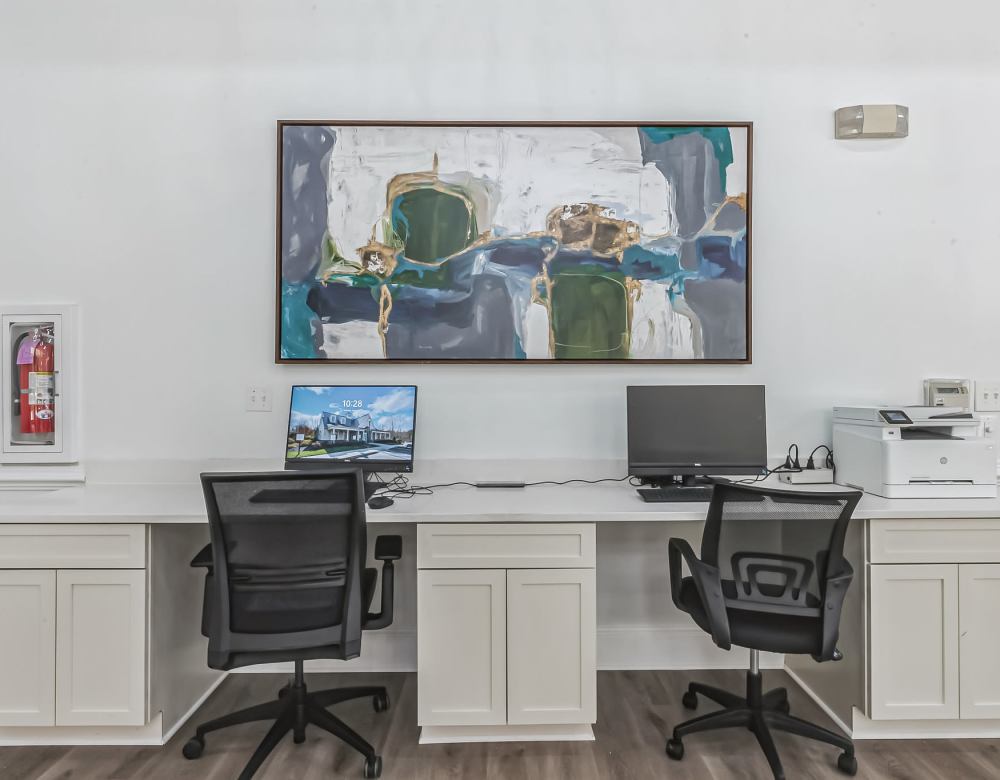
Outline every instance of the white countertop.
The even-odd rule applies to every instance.
[[[367,511],[369,523],[473,522],[697,522],[704,519],[707,503],[644,504],[633,487],[624,482],[593,485],[539,486],[520,489],[480,489],[462,486],[435,489],[433,495],[399,499],[390,508]],[[207,523],[201,486],[190,472],[174,477],[174,482],[135,481],[123,482],[91,482],[84,486],[47,490],[29,489],[0,491],[0,523]],[[1000,499],[887,499],[866,494],[854,515],[858,518],[1000,518]],[[446,481],[447,469],[436,468],[432,479],[412,479],[413,485]],[[479,465],[479,473],[495,474],[494,479],[509,479],[509,469],[489,468]],[[583,476],[590,478],[610,473],[606,467],[592,467]],[[536,472],[527,478],[549,478]]]

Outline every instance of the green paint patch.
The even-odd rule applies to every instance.
[[[413,260],[428,262],[447,257],[464,249],[472,242],[478,233],[474,210],[459,196],[431,188],[423,188],[409,191],[397,197],[392,204],[391,217],[392,232],[403,243],[405,256]]]
[[[624,277],[620,274],[596,274],[585,270],[581,272],[567,271],[553,277],[551,297],[552,325],[555,341],[555,358],[587,360],[628,358],[628,317]]]

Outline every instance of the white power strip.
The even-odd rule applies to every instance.
[[[789,484],[832,484],[834,480],[833,470],[829,468],[822,468],[818,467],[813,469],[806,469],[796,472],[779,472],[779,480]]]

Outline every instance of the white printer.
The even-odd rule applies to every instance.
[[[833,413],[833,444],[836,482],[889,498],[997,497],[997,454],[994,441],[984,437],[982,422],[974,414],[927,406],[896,407],[880,406],[855,407],[837,406]]]

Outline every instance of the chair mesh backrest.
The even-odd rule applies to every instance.
[[[702,560],[717,567],[723,580],[731,580],[737,583],[736,593],[739,600],[760,604],[816,605],[824,599],[824,583],[829,573],[839,573],[847,526],[861,494],[854,492],[818,492],[775,490],[756,487],[722,484],[715,487],[702,542]]]
[[[360,551],[365,551],[363,489],[359,469],[348,468],[332,473],[215,474],[202,476],[211,525],[215,584],[221,605],[221,630],[242,635],[291,635],[330,629],[340,629],[346,625],[350,593],[360,589]],[[255,650],[254,644],[236,643],[232,649]],[[360,635],[360,614],[356,618]]]

